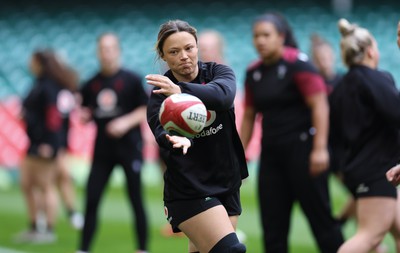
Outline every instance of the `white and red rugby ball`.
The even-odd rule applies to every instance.
[[[204,127],[207,120],[207,110],[205,106],[201,100],[195,96],[185,93],[179,94],[174,94],[165,99],[160,107],[159,118],[161,124],[166,131],[173,135],[178,135],[186,137],[191,138],[202,131]]]

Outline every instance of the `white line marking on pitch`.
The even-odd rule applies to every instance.
[[[28,253],[26,252],[18,251],[11,249],[0,247],[0,253]]]

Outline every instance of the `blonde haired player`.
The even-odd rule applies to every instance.
[[[400,125],[400,96],[393,79],[389,73],[378,70],[379,52],[376,41],[372,34],[366,29],[350,23],[346,19],[341,19],[338,24],[342,38],[340,42],[343,62],[349,69],[336,89],[332,93],[331,114],[332,130],[344,144],[345,150],[344,164],[342,170],[345,184],[353,196],[356,202],[357,232],[341,246],[338,253],[367,253],[374,249],[381,241],[387,232],[391,232],[395,240],[397,252],[400,252],[400,228],[398,223],[400,216],[397,200],[397,192],[395,187],[386,180],[385,174],[387,170],[395,165],[400,155],[399,129]]]

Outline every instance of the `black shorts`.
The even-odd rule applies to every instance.
[[[382,177],[382,178],[366,183],[361,183],[352,187],[349,188],[350,192],[351,192],[355,199],[366,197],[388,197],[397,198],[397,191],[396,187],[391,184],[386,178],[387,177]]]
[[[211,208],[222,204],[225,208],[229,216],[233,216],[240,215],[242,211],[240,199],[240,191],[238,190],[237,192],[227,195],[219,195],[202,198],[199,199],[181,200],[169,202],[164,202],[165,215],[172,228],[175,233],[181,232],[182,231],[178,228],[179,224],[198,214]]]

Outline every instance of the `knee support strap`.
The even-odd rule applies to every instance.
[[[210,251],[209,253],[244,253],[246,252],[246,248],[244,244],[240,243],[235,232],[227,235],[219,241],[217,243]]]

